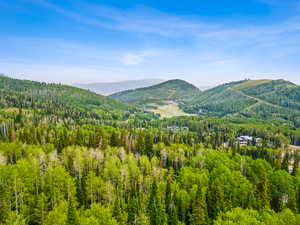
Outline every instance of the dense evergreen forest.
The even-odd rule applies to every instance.
[[[159,119],[158,116],[122,102],[69,86],[15,80],[2,76],[0,87],[0,224],[5,225],[180,225],[274,225],[300,225],[300,149],[300,132],[295,123],[285,118],[274,118],[262,119],[237,116],[225,117],[206,115],[166,119]],[[246,144],[241,144],[236,139],[241,136],[254,137]]]

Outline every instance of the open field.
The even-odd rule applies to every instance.
[[[272,80],[266,79],[262,79],[260,80],[249,80],[237,85],[235,85],[233,89],[237,89],[237,90],[246,88],[259,85],[270,82],[272,82]]]
[[[174,103],[171,104],[159,106],[155,106],[158,108],[154,109],[148,109],[147,111],[153,112],[160,115],[163,118],[168,118],[182,116],[193,116],[193,114],[190,114],[186,113],[180,109],[178,105]]]
[[[290,145],[289,146],[289,150],[291,150],[300,151],[300,146]]]

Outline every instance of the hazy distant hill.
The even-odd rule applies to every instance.
[[[103,95],[111,95],[111,94],[127,90],[133,89],[146,87],[150,86],[163,82],[163,80],[159,79],[145,79],[141,80],[132,80],[116,82],[99,83],[79,84],[74,84],[74,86],[89,90]]]
[[[176,79],[174,80],[170,80],[153,86],[120,92],[110,96],[112,97],[128,103],[140,104],[155,103],[162,104],[166,101],[185,101],[190,100],[199,95],[201,91],[193,85],[183,80]]]
[[[300,87],[290,82],[283,80],[244,80],[242,81],[233,82],[221,85],[203,92],[201,95],[195,98],[184,106],[184,110],[191,113],[210,114],[222,116],[227,115],[240,115],[248,117],[258,117],[262,118],[275,117],[285,119],[299,118],[300,112]]]
[[[197,86],[199,90],[203,91],[208,90],[214,87],[212,86]]]

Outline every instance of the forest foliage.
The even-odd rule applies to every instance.
[[[153,114],[144,113],[127,104],[99,96],[93,93],[60,85],[16,81],[2,76],[3,81],[0,85],[1,96],[0,125],[0,225],[7,225],[144,225],[219,225],[223,224],[300,225],[300,174],[299,170],[300,156],[299,151],[289,149],[290,145],[300,145],[300,133],[292,121],[288,122],[283,119],[262,119],[234,117],[223,118],[206,116],[159,119]],[[237,141],[237,137],[247,135],[261,139],[260,145],[252,141],[242,146]]]
[[[141,105],[142,104],[148,104],[152,103],[161,104],[165,104],[166,101],[174,101],[178,102],[187,101],[192,99],[200,94],[202,92],[198,88],[191,84],[185,81],[176,79],[177,80],[171,80],[155,85],[148,87],[131,90],[124,91],[111,95],[111,97],[115,98],[128,103]]]
[[[242,80],[244,81],[233,82],[221,85],[206,91],[185,104],[182,107],[186,112],[219,116],[228,116],[237,115],[248,118],[259,118],[264,119],[277,118],[292,121],[295,125],[299,127],[300,121],[300,87],[290,82],[283,80]]]

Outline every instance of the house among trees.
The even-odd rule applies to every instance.
[[[237,138],[237,142],[242,146],[251,145],[251,144],[253,145],[257,145],[259,144],[261,140],[260,138],[256,138],[249,136],[241,136]]]
[[[181,127],[174,125],[173,126],[169,126],[166,128],[173,131],[182,130],[189,130],[189,128],[185,126]]]

